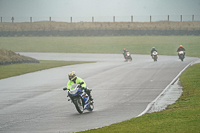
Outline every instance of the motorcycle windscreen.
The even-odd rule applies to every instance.
[[[78,90],[78,84],[74,84],[70,86],[69,93],[72,94],[76,94],[76,93]]]
[[[184,54],[184,51],[180,51],[179,54]]]
[[[157,55],[157,52],[155,51],[153,51],[153,55]]]

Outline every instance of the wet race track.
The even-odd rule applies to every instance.
[[[143,112],[149,103],[155,99],[176,76],[178,73],[190,63],[197,60],[197,58],[190,57],[186,57],[182,63],[177,56],[158,56],[158,62],[154,62],[149,55],[132,55],[133,61],[131,62],[124,62],[123,55],[119,54],[77,54],[35,53],[21,53],[20,54],[32,57],[41,60],[59,60],[82,61],[97,61],[96,63],[92,63],[77,65],[67,66],[40,71],[23,75],[0,80],[0,132],[12,133],[39,132],[52,132],[56,133],[63,132],[73,132],[86,130],[109,125],[113,123],[119,122],[130,119],[137,116]],[[68,73],[71,71],[76,71],[77,75],[85,80],[89,88],[93,89],[92,94],[94,101],[94,112],[85,111],[81,116],[76,110],[73,104],[67,101],[67,94],[62,90],[66,85],[68,81]]]

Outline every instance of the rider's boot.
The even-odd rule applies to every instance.
[[[91,102],[93,102],[93,99],[91,95],[91,90],[87,89],[86,88],[86,93],[87,93]]]
[[[93,101],[93,99],[90,91],[89,90],[88,94],[90,101]]]

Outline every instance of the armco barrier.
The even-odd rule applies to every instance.
[[[16,36],[132,36],[155,35],[167,36],[172,35],[182,35],[180,36],[187,35],[200,35],[200,30],[129,30],[123,29],[125,30],[73,30],[61,31],[57,30],[47,31],[2,31],[0,32],[0,36],[8,37],[11,36],[11,37]]]

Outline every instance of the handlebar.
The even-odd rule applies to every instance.
[[[80,84],[81,85],[85,83],[83,82],[82,82],[78,84]]]
[[[80,86],[85,83],[83,82],[79,83]],[[63,87],[63,91],[67,90],[66,86],[64,89]]]
[[[66,87],[62,89],[64,90],[64,91],[68,89]]]

